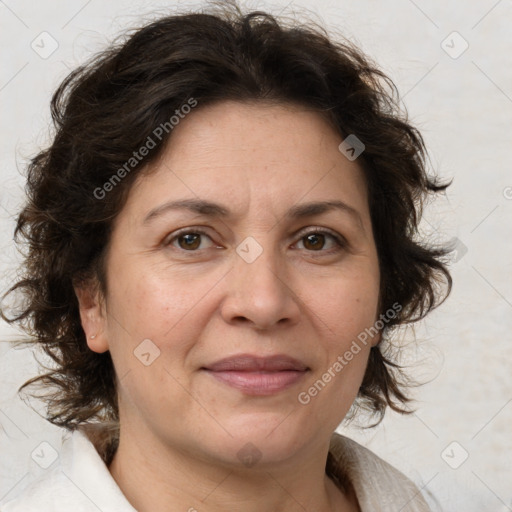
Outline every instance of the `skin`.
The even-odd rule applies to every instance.
[[[194,510],[202,511],[358,511],[357,501],[352,492],[344,493],[324,474],[330,438],[356,397],[365,370],[371,345],[379,343],[376,336],[306,406],[298,402],[298,393],[305,391],[347,350],[360,333],[378,319],[379,269],[363,173],[357,161],[350,162],[337,148],[343,138],[319,114],[294,105],[224,102],[194,110],[174,128],[170,142],[157,162],[133,184],[128,200],[115,222],[106,260],[107,294],[103,298],[93,285],[77,289],[83,326],[91,351],[111,353],[117,375],[121,432],[119,448],[109,470],[130,502],[140,511]],[[259,355],[286,354],[304,362],[309,368],[304,377],[291,387],[269,396],[252,396],[218,381],[200,369],[222,358],[241,353]],[[184,210],[168,210],[144,223],[147,213],[171,200],[202,199],[222,204],[232,212],[231,217],[217,218]],[[311,201],[342,200],[358,213],[354,215],[338,210],[291,220],[284,215],[293,206]],[[150,339],[161,353],[147,367],[133,353],[144,339]],[[248,237],[254,237],[263,252],[249,264],[235,250]],[[255,446],[262,459],[249,468],[236,455],[248,442]],[[316,232],[327,229],[346,239],[343,247],[328,235],[311,240],[301,231]],[[182,228],[191,228],[194,249],[174,233]],[[208,236],[194,237],[194,228],[204,229]]]

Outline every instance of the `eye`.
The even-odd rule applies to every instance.
[[[310,230],[309,232],[303,233],[298,243],[302,242],[304,248],[311,252],[319,252],[330,253],[342,250],[347,245],[341,236],[329,231],[316,229],[317,230]],[[326,250],[325,245],[331,245]]]
[[[203,238],[211,239],[207,233],[200,229],[189,229],[175,232],[172,237],[165,240],[164,245],[167,246],[171,245],[176,248],[186,251],[193,252],[199,249],[205,249],[209,247],[201,247],[201,243]]]
[[[345,240],[334,232],[323,229],[316,229],[306,232],[299,233],[300,239],[298,243],[303,243],[303,248],[310,252],[328,253],[328,254],[340,251],[347,246]],[[171,246],[179,250],[190,252],[211,248],[214,244],[211,238],[204,230],[197,228],[186,228],[173,234],[165,240],[163,245],[167,246]],[[211,243],[206,247],[202,244],[205,239],[209,240]]]

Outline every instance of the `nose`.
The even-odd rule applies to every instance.
[[[233,270],[227,274],[227,293],[221,307],[221,315],[227,323],[234,324],[246,323],[259,330],[267,330],[280,326],[290,326],[296,324],[300,318],[300,307],[299,298],[290,273],[285,271],[283,262],[279,261],[279,257],[270,250],[265,249],[255,261],[249,262],[236,255]]]

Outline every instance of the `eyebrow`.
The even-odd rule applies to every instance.
[[[145,225],[154,219],[170,211],[179,210],[187,210],[197,214],[211,217],[226,218],[232,215],[231,211],[226,207],[220,204],[200,199],[182,199],[184,200],[171,201],[163,204],[151,210],[146,216],[143,221]],[[354,218],[362,227],[363,225],[361,217],[359,213],[356,209],[342,201],[338,200],[329,200],[297,204],[292,207],[286,212],[285,217],[291,220],[314,216],[337,210],[348,214]]]

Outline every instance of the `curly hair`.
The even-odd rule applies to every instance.
[[[448,250],[422,242],[417,230],[426,198],[447,188],[427,173],[426,149],[420,132],[409,123],[405,110],[399,106],[397,89],[393,82],[357,48],[343,38],[335,41],[317,24],[289,23],[262,11],[243,13],[233,5],[213,11],[164,16],[134,31],[68,75],[52,96],[51,111],[55,132],[51,145],[33,158],[28,166],[27,201],[17,219],[15,238],[27,247],[21,278],[5,293],[20,292],[23,298],[23,309],[5,320],[21,325],[31,343],[41,348],[56,364],[49,371],[26,382],[18,391],[37,382],[44,386],[48,422],[73,430],[80,425],[119,422],[115,373],[110,353],[96,353],[88,349],[73,285],[94,278],[104,293],[106,289],[104,258],[113,222],[122,209],[134,180],[162,151],[173,132],[166,129],[160,139],[153,137],[155,148],[113,185],[112,178],[148,139],[193,97],[200,107],[227,100],[290,103],[308,107],[326,118],[343,137],[353,134],[364,143],[365,151],[357,158],[367,182],[370,213],[380,266],[380,309],[382,313],[398,303],[401,307],[383,330],[419,320],[449,296],[452,282],[443,258]],[[405,391],[406,381],[401,367],[379,344],[370,351],[369,361],[356,403],[382,417],[387,406],[403,413],[409,399]],[[101,192],[110,183],[108,197]]]

